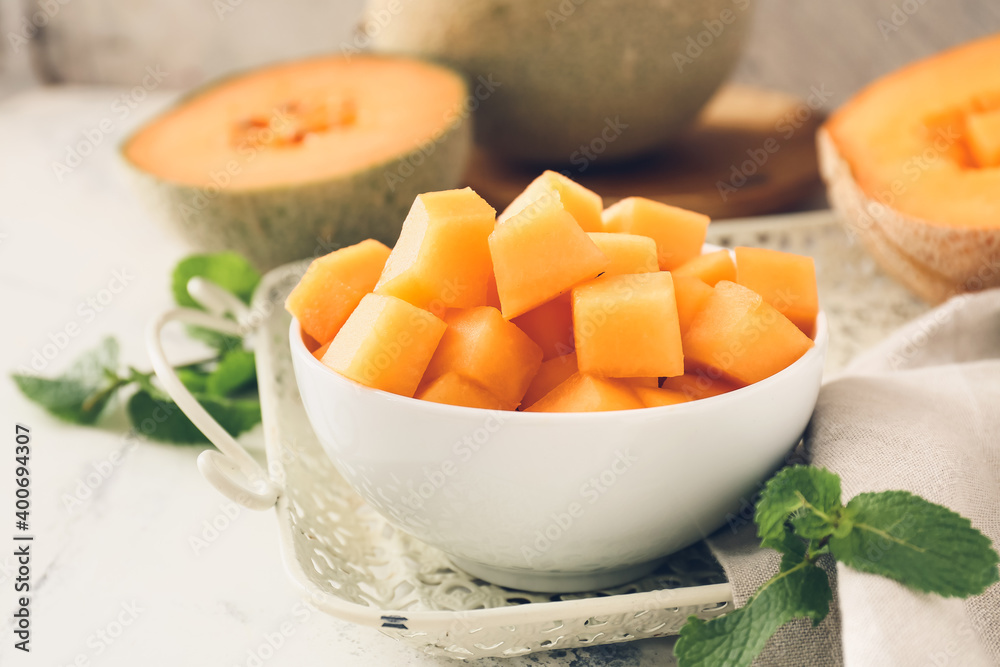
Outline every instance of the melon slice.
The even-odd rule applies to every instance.
[[[602,198],[596,193],[571,180],[562,174],[548,170],[538,177],[506,207],[497,220],[501,223],[519,213],[537,200],[556,192],[567,212],[570,213],[583,230],[589,232],[599,232],[602,228],[601,216],[603,208]]]
[[[448,372],[454,372],[490,391],[510,410],[517,406],[542,363],[542,350],[514,324],[505,320],[499,311],[491,307],[482,307],[452,310],[444,317],[448,327],[426,369],[425,381],[432,381]]]
[[[808,336],[812,337],[819,308],[814,260],[810,257],[763,248],[736,247],[735,252],[737,259],[737,282],[758,294],[795,324]]]
[[[513,409],[511,405],[505,403],[489,391],[476,383],[455,372],[447,372],[436,379],[421,386],[416,393],[415,398],[422,400],[451,405],[496,410],[508,410]]]
[[[578,363],[581,372],[608,377],[626,378],[637,377],[647,378],[680,375],[685,370],[672,277],[669,271],[602,277],[575,288],[572,293],[574,334]]]
[[[689,402],[691,399],[683,393],[668,389],[642,387],[638,387],[633,390],[645,407],[658,407]]]
[[[444,322],[432,314],[396,297],[368,294],[362,300],[333,340],[322,360],[325,365],[348,378],[370,387],[406,396],[413,396],[447,326]]]
[[[469,91],[462,77],[446,67],[406,58],[356,55],[320,57],[278,64],[224,79],[196,92],[137,131],[122,146],[123,157],[135,169],[152,208],[197,245],[210,249],[236,249],[263,269],[373,237],[389,245],[395,241],[408,206],[419,193],[454,188],[459,182],[470,150],[471,126],[456,111],[464,106]]]
[[[524,411],[529,412],[593,412],[635,409],[644,407],[632,388],[624,381],[607,378],[597,377],[583,373],[576,373],[555,388],[542,398]]]
[[[590,238],[609,259],[610,263],[605,270],[604,275],[613,275],[655,272],[659,270],[656,243],[648,237],[617,233],[602,233],[589,233]]]
[[[1000,34],[977,40],[918,62],[874,82],[831,116],[818,135],[821,169],[828,186],[829,198],[853,234],[857,235],[885,269],[927,301],[938,303],[953,294],[1000,285],[1000,172],[991,161],[989,147],[998,139],[991,129],[1000,104]]]
[[[372,238],[352,246],[338,250],[316,259],[312,262],[299,282],[286,299],[285,307],[298,321],[302,330],[321,345],[331,341],[364,296],[374,289],[391,249]]]
[[[599,249],[564,208],[558,195],[554,193],[551,197],[540,199],[516,215],[496,225],[488,240],[498,292],[504,318],[511,319],[557,297],[579,283],[597,276],[608,266],[609,260]]]
[[[543,362],[524,395],[521,404],[522,408],[528,408],[556,387],[578,371],[577,362],[575,352],[548,360]]]
[[[514,324],[532,339],[543,350],[543,361],[568,354],[574,350],[574,343],[572,313],[570,294],[566,293],[511,320]]]
[[[710,220],[708,216],[641,197],[628,197],[607,208],[602,215],[604,231],[624,233],[646,236],[653,239],[657,246],[659,269],[671,270],[700,255]]]
[[[694,366],[716,371],[719,375],[741,384],[750,384],[764,379],[780,371],[801,357],[814,343],[783,315],[756,293],[743,286],[727,281],[720,281],[683,338],[684,353]]]
[[[966,118],[967,143],[977,166],[981,168],[1000,167],[1000,107],[987,112],[969,114]]]
[[[677,377],[665,378],[660,388],[681,394],[690,400],[698,400],[724,394],[739,388],[740,384],[735,384],[722,377],[720,373],[710,373],[701,368]]]
[[[709,285],[714,287],[720,280],[727,280],[731,282],[736,282],[737,268],[728,250],[720,250],[700,255],[686,262],[672,271],[674,277],[687,276],[697,278]]]
[[[494,227],[495,210],[470,188],[428,193],[417,196],[404,222],[400,236],[388,259],[374,293],[400,298],[416,306],[430,310],[440,316],[448,308],[461,308],[485,305],[492,266],[489,253],[488,238]]]
[[[312,352],[313,356],[318,360],[322,361],[329,347],[333,340],[331,340],[321,346]]]
[[[713,291],[712,287],[698,278],[682,275],[672,272],[675,299],[677,308],[679,328],[682,335],[687,331],[696,314],[702,307]]]

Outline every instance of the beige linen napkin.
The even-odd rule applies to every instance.
[[[876,348],[858,357],[844,372],[824,385],[805,439],[805,457],[815,465],[828,468],[841,476],[845,502],[860,492],[899,489],[913,492],[962,514],[1000,546],[1000,288],[973,295],[956,297],[893,334]],[[756,664],[772,666],[820,666],[844,664],[850,667],[901,666],[972,667],[1000,665],[1000,585],[994,585],[981,596],[964,601],[913,592],[894,582],[836,565],[836,610],[815,630],[805,620],[789,624],[773,638]],[[708,540],[733,584],[737,605],[742,605],[757,587],[777,571],[777,554],[758,550],[752,522],[735,531],[724,528]]]

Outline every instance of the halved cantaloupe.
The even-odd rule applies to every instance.
[[[571,289],[574,285],[597,276],[608,266],[609,261],[563,206],[557,193],[549,197],[539,199],[519,213],[496,225],[488,240],[498,292],[504,317],[510,319],[525,313]]]
[[[406,396],[413,396],[447,326],[445,322],[432,314],[396,297],[369,294],[364,297],[333,340],[322,360],[325,365],[344,376],[367,386]]]
[[[682,393],[669,389],[641,387],[633,388],[636,395],[645,407],[658,407],[689,402],[691,399]]]
[[[831,116],[818,135],[821,169],[828,186],[829,198],[852,232],[859,236],[884,269],[929,302],[940,302],[952,294],[1000,285],[1000,181],[1000,170],[992,162],[989,146],[1000,144],[1000,121],[990,121],[1000,108],[1000,33],[924,59],[874,82]]]
[[[746,287],[727,281],[720,281],[682,339],[686,357],[695,366],[713,370],[737,383],[750,384],[764,379],[780,371],[801,357],[814,344],[810,338],[759,295]]]
[[[737,282],[755,292],[795,324],[808,336],[812,337],[819,308],[818,296],[814,261],[811,257],[769,249],[759,248],[738,247],[734,249],[737,259]]]
[[[451,405],[496,410],[507,410],[512,409],[509,405],[478,384],[455,372],[448,372],[423,385],[415,393],[415,398],[422,400]]]
[[[679,275],[675,272],[670,272],[673,278],[674,292],[678,315],[679,328],[682,335],[687,331],[696,314],[704,304],[713,291],[712,287],[700,279],[691,276]]]
[[[421,194],[415,200],[404,222],[399,238],[388,259],[374,291],[378,294],[398,297],[416,306],[430,310],[440,316],[448,308],[461,308],[485,305],[492,266],[489,253],[488,238],[494,227],[495,210],[470,188]]]
[[[641,197],[629,197],[619,201],[604,211],[602,217],[604,231],[633,234],[650,237],[657,243],[658,261],[660,270],[671,270],[700,255],[710,220],[708,216]]]
[[[474,308],[450,310],[445,317],[447,329],[426,369],[424,381],[432,381],[448,372],[454,372],[490,391],[509,409],[516,408],[542,363],[542,350],[514,324],[504,319],[499,311],[491,307],[483,306]]]
[[[377,240],[369,239],[355,245],[335,251],[313,261],[286,300],[285,307],[298,321],[302,330],[321,345],[331,341],[361,300],[364,295],[373,291],[391,250]]]
[[[524,395],[521,404],[523,409],[530,407],[556,387],[578,371],[577,362],[575,352],[558,357],[543,362]]]
[[[529,412],[591,412],[635,409],[644,407],[632,387],[622,380],[598,377],[582,373],[576,373],[524,411]]]
[[[672,271],[674,276],[688,276],[697,278],[709,285],[714,287],[721,280],[736,282],[737,269],[729,250],[720,250],[700,255],[686,262]]]
[[[151,200],[152,208],[197,245],[210,249],[237,249],[262,269],[317,254],[317,249],[346,246],[371,236],[389,245],[395,240],[408,206],[419,193],[456,187],[470,151],[471,125],[461,113],[469,91],[463,78],[448,68],[408,58],[364,55],[320,57],[274,65],[221,80],[197,91],[137,131],[123,144],[122,156],[139,174],[139,183]]]
[[[583,230],[589,232],[599,232],[602,228],[601,216],[603,208],[602,198],[596,193],[571,180],[562,174],[547,170],[530,183],[528,187],[511,202],[498,217],[498,221],[502,222],[522,211],[538,199],[557,193],[567,212],[571,214]]]
[[[574,335],[578,364],[581,372],[608,377],[625,378],[643,378],[681,375],[684,369],[684,359],[672,278],[669,271],[602,277],[574,288],[572,295]]]
[[[511,320],[514,324],[532,339],[543,350],[543,360],[548,360],[568,354],[574,350],[572,311],[570,293],[567,292]]]
[[[588,234],[591,239],[610,261],[604,272],[605,276],[653,272],[659,271],[656,242],[648,237],[628,234],[599,232]]]

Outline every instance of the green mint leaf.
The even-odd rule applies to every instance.
[[[839,477],[828,470],[809,466],[797,465],[780,470],[766,485],[756,506],[755,519],[758,526],[758,534],[766,546],[780,550],[786,523],[790,518],[798,536],[806,538],[821,538],[837,530],[841,517],[841,490]]]
[[[816,625],[827,615],[832,596],[827,573],[816,565],[803,560],[793,567],[780,573],[763,585],[744,607],[708,621],[692,616],[682,628],[674,650],[680,667],[741,667],[750,665],[764,647],[768,638],[787,622],[797,618],[810,618]]]
[[[193,325],[187,325],[186,330],[189,336],[206,344],[210,347],[221,352],[242,347],[242,338],[222,333],[215,330]]]
[[[216,253],[191,255],[185,258],[175,267],[172,277],[172,289],[176,303],[182,307],[202,308],[188,293],[187,284],[192,277],[202,277],[233,293],[243,301],[249,303],[253,292],[260,280],[260,274],[243,256],[230,251]]]
[[[20,390],[27,398],[40,405],[56,417],[75,424],[93,424],[100,416],[115,394],[128,381],[117,377],[119,346],[113,337],[105,337],[97,347],[81,355],[64,374],[56,378],[45,378],[29,375],[13,374],[13,379]]]
[[[204,389],[206,393],[216,396],[223,397],[228,396],[252,383],[256,378],[255,358],[253,352],[242,349],[232,349],[224,354],[214,370],[207,376]]]
[[[179,368],[175,370],[178,377],[187,389],[193,393],[198,394],[206,392],[206,387],[209,375],[206,371],[193,368]]]
[[[847,504],[847,513],[853,521],[853,528],[846,536],[832,537],[829,543],[831,552],[838,560],[860,571],[882,575],[895,580],[915,590],[951,597],[965,597],[978,594],[997,581],[999,556],[992,546],[990,539],[974,528],[969,520],[946,508],[904,491],[859,494]]]
[[[780,564],[780,571],[783,572],[791,569],[803,561],[804,561],[808,552],[808,547],[807,543],[796,535],[791,530],[786,530],[783,537],[778,545],[770,548],[774,548],[782,554],[782,558]]]
[[[157,391],[150,391],[143,387],[130,398],[126,408],[134,427],[151,439],[178,444],[203,444],[209,442],[198,428],[184,415],[176,404]],[[255,399],[228,399],[196,394],[197,399],[214,418],[234,437],[254,427],[261,420],[259,401]]]

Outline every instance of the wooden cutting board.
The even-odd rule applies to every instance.
[[[703,111],[698,121],[671,146],[633,163],[602,168],[596,165],[581,172],[579,166],[550,165],[604,196],[605,206],[627,196],[642,196],[708,214],[714,218],[740,217],[785,211],[822,191],[817,166],[814,136],[824,114],[796,96],[739,85],[729,85],[721,89]],[[527,167],[508,164],[476,148],[465,181],[500,212],[546,165]]]

